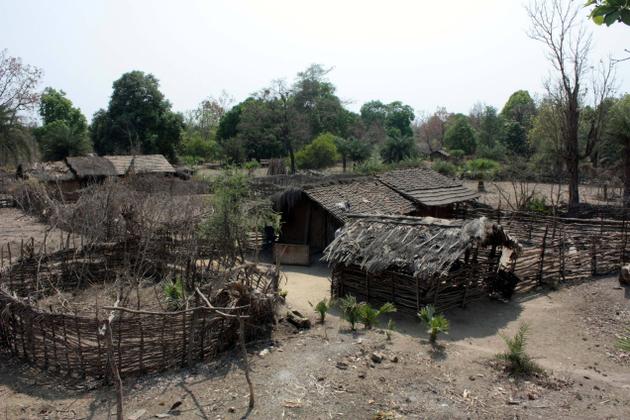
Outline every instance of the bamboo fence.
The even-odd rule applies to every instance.
[[[35,252],[32,246],[22,244],[19,250],[8,250],[9,257],[0,263],[0,351],[14,356],[31,365],[62,375],[77,377],[109,377],[108,357],[112,355],[121,376],[142,374],[180,366],[190,366],[197,362],[210,359],[220,352],[232,347],[237,342],[239,326],[236,320],[220,316],[197,299],[190,309],[170,312],[149,311],[113,306],[99,308],[95,305],[93,315],[82,313],[65,313],[38,307],[37,299],[58,290],[70,290],[87,286],[90,278],[97,278],[101,281],[114,277],[117,269],[128,270],[134,244],[117,243],[79,248],[68,247],[53,253]],[[249,292],[244,294],[242,286],[237,286],[239,293],[231,292],[229,284],[219,291],[212,302],[215,306],[239,308],[247,307],[250,321],[246,331],[247,337],[252,338],[268,332],[267,327],[273,319],[273,297],[266,293],[269,282],[260,275],[256,284],[250,284]],[[178,248],[176,242],[169,241],[167,245],[154,248],[173,253],[184,252],[185,248]],[[200,275],[204,267],[193,266],[180,271],[191,278]],[[111,331],[111,341],[107,340],[104,331]],[[154,254],[155,259],[163,259],[165,254]],[[111,316],[103,316],[104,311]]]
[[[628,211],[614,213],[622,216],[620,220],[603,218],[595,219],[585,219],[544,216],[531,213],[481,209],[468,209],[459,215],[463,218],[476,218],[484,216],[502,225],[507,232],[517,238],[523,249],[516,263],[514,272],[520,279],[517,287],[517,291],[526,291],[541,285],[555,286],[583,281],[594,276],[618,273],[621,266],[630,262],[630,248]]]

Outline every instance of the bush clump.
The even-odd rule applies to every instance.
[[[529,328],[527,324],[524,323],[520,325],[519,329],[514,337],[501,336],[507,347],[507,352],[496,355],[499,360],[506,362],[506,369],[511,375],[518,376],[528,376],[543,372],[542,368],[534,362],[525,350]]]
[[[430,343],[435,344],[439,333],[443,333],[447,334],[449,329],[449,321],[441,314],[436,314],[435,309],[433,305],[428,305],[422,308],[418,314],[418,316],[427,326],[430,337],[429,339]]]

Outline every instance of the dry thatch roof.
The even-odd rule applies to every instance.
[[[472,200],[478,197],[478,194],[465,187],[462,182],[449,178],[430,169],[421,167],[391,171],[378,176],[379,180],[414,201],[426,206],[440,206]]]
[[[162,154],[154,154],[152,155],[133,155],[125,156],[121,155],[113,156],[103,156],[114,166],[117,175],[122,176],[131,172],[137,174],[160,173],[175,173],[175,169]]]
[[[304,189],[305,194],[335,216],[339,220],[345,223],[350,213],[363,213],[393,215],[399,215],[410,214],[416,210],[413,203],[375,179],[371,178],[364,178],[323,186],[313,187]]]
[[[64,161],[52,161],[50,162],[38,162],[26,167],[22,167],[22,173],[24,177],[35,179],[45,182],[55,182],[68,181],[76,179],[75,175]]]
[[[351,222],[344,227],[340,235],[325,249],[323,259],[331,264],[356,265],[371,273],[378,273],[390,268],[401,269],[420,278],[447,273],[450,267],[475,245],[484,246],[493,244],[504,246],[511,249],[519,249],[518,243],[505,233],[500,226],[483,218],[465,221],[397,216],[383,216],[357,215],[352,217]]]
[[[103,157],[93,156],[84,156],[80,157],[67,157],[66,161],[71,170],[80,178],[90,177],[113,176],[117,175],[116,170],[112,163]]]

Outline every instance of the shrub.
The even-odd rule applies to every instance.
[[[482,181],[493,177],[500,171],[501,165],[497,162],[493,160],[480,158],[466,162],[464,169],[464,174],[469,178]]]
[[[453,177],[457,176],[458,167],[452,163],[447,161],[437,160],[432,163],[432,169],[439,173],[444,175]]]
[[[336,146],[335,145],[335,136],[329,133],[324,133],[315,138],[311,143],[296,153],[295,157],[297,165],[300,169],[320,169],[329,167],[334,165],[339,158]]]
[[[185,297],[184,292],[184,286],[181,278],[179,278],[166,284],[163,289],[164,294],[166,298],[167,304],[170,308],[176,310],[181,309],[184,305],[184,301]]]
[[[527,201],[526,210],[532,212],[542,214],[550,214],[549,209],[545,197],[543,196],[534,195],[531,199]]]
[[[363,175],[373,175],[385,171],[385,165],[378,159],[374,157],[360,164],[355,166],[354,172]]]
[[[380,309],[377,310],[371,307],[369,304],[365,303],[360,304],[359,312],[360,320],[364,325],[367,329],[371,329],[376,323],[379,317],[384,314],[396,312],[396,307],[392,304],[388,302],[382,305]]]
[[[430,341],[433,345],[436,342],[438,333],[443,333],[447,334],[449,329],[449,323],[447,319],[441,314],[435,315],[435,309],[433,305],[426,305],[418,314],[419,318],[427,325],[430,336]]]
[[[522,376],[528,376],[535,373],[541,373],[542,369],[533,361],[525,351],[529,327],[524,323],[520,325],[518,332],[512,338],[502,335],[501,336],[507,347],[507,352],[503,353],[497,355],[497,358],[507,363],[507,369],[511,375]]]
[[[194,159],[196,163],[217,160],[221,157],[221,149],[217,142],[213,140],[206,140],[198,133],[189,134],[185,133],[183,136],[181,144],[179,148],[179,152],[183,159]]]
[[[454,150],[449,150],[450,157],[459,162],[460,161],[465,157],[466,153],[464,150],[460,149],[452,149]]]
[[[338,303],[340,308],[342,312],[342,318],[351,324],[351,328],[354,332],[356,324],[360,320],[361,316],[361,304],[357,302],[356,297],[351,295],[347,295],[346,297],[339,299]]]
[[[332,304],[332,302],[327,299],[322,299],[322,300],[317,303],[317,304],[313,306],[309,301],[309,303],[314,309],[315,312],[319,314],[320,318],[320,323],[324,324],[326,315],[330,308]]]
[[[256,160],[254,159],[247,162],[243,165],[244,169],[246,169],[248,171],[248,175],[252,175],[254,171],[260,167],[260,163]]]

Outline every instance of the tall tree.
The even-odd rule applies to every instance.
[[[579,164],[580,156],[579,152],[578,135],[580,111],[580,102],[583,96],[583,80],[588,64],[588,55],[591,44],[591,38],[579,23],[578,7],[570,1],[564,0],[535,0],[527,8],[531,23],[529,36],[533,39],[542,43],[546,49],[555,74],[547,84],[547,93],[562,111],[562,126],[563,148],[562,152],[569,178],[569,207],[574,209],[579,203]]]
[[[430,116],[422,120],[416,130],[416,135],[421,143],[425,144],[429,153],[440,149],[444,147],[444,138],[446,131],[446,124],[450,116],[446,108],[440,107]]]
[[[40,99],[40,114],[44,125],[36,129],[35,134],[39,142],[43,159],[48,160],[59,160],[69,156],[76,156],[88,153],[92,149],[88,134],[88,125],[85,117],[78,108],[74,107],[71,100],[67,98],[65,92],[48,87],[43,92]]]
[[[395,128],[403,137],[413,136],[412,123],[415,117],[413,108],[399,101],[395,101],[389,104],[385,104],[378,100],[368,102],[363,105],[360,110],[361,118],[368,128],[373,125],[378,125],[382,127],[387,131]]]
[[[630,2],[623,0],[588,0],[585,5],[585,7],[593,7],[590,16],[597,25],[605,24],[609,26],[617,22],[620,22],[630,26]]]
[[[153,75],[138,71],[133,71],[125,74],[113,84],[113,92],[106,114],[100,111],[95,116],[97,127],[93,126],[92,135],[95,149],[99,154],[116,153],[161,153],[171,160],[175,158],[176,149],[181,139],[181,131],[183,127],[183,117],[173,112],[169,103],[159,89],[159,82]],[[101,137],[106,132],[107,136]]]
[[[39,68],[22,63],[21,58],[9,56],[7,50],[0,50],[0,165],[15,164],[34,159],[37,153],[37,149],[29,130],[21,121],[21,113],[33,110],[39,99],[39,94],[36,90],[43,73]]]
[[[505,120],[518,122],[525,130],[530,130],[532,122],[536,114],[536,105],[534,101],[527,90],[519,90],[512,94],[504,106],[503,110],[501,111],[501,115]]]
[[[460,114],[455,116],[453,121],[449,126],[445,134],[444,141],[445,145],[451,150],[462,150],[467,155],[472,155],[476,149],[476,136],[465,115]]]
[[[611,136],[623,147],[624,187],[624,195],[623,200],[625,206],[630,206],[630,94],[626,94],[612,107],[610,120],[608,130]]]

